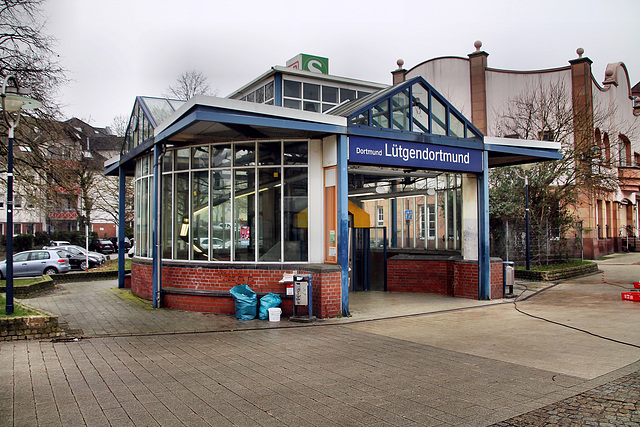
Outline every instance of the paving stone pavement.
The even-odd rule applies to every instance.
[[[522,415],[494,424],[499,427],[553,425],[566,426],[577,425],[600,426],[640,426],[640,372],[635,372],[588,391]]]
[[[95,282],[77,286],[66,285],[55,292],[27,301],[32,305],[62,316],[74,328],[82,328],[84,338],[77,341],[17,341],[0,343],[0,426],[225,426],[423,426],[640,425],[640,349],[599,340],[579,332],[554,330],[555,326],[545,325],[551,334],[536,338],[536,330],[511,327],[530,341],[560,335],[577,343],[570,350],[627,353],[596,373],[578,369],[571,375],[554,365],[524,364],[520,356],[499,358],[507,350],[505,338],[495,333],[492,353],[472,352],[481,341],[470,341],[465,348],[448,348],[441,335],[423,338],[439,328],[454,335],[474,324],[486,329],[482,322],[510,309],[508,304],[476,307],[438,314],[356,323],[331,322],[292,327],[290,322],[239,322],[227,316],[154,309],[105,283]],[[586,289],[600,292],[603,313],[633,322],[638,315],[632,302],[615,311],[620,299],[617,288],[600,290],[600,277],[585,278]],[[542,315],[544,306],[554,303],[553,313],[566,310],[549,292],[520,305]],[[616,274],[627,274],[631,267],[617,267]],[[552,289],[560,295],[572,287]],[[638,335],[621,335],[626,341]],[[403,335],[407,328],[415,329],[411,334]]]

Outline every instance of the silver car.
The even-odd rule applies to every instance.
[[[65,251],[61,250],[33,250],[18,253],[13,255],[13,273],[14,277],[23,276],[34,276],[49,275],[70,272],[70,265]],[[0,279],[6,279],[6,259],[0,262]]]

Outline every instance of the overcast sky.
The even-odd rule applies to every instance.
[[[428,59],[441,56],[465,56],[474,51],[473,41],[481,39],[490,67],[521,70],[545,69],[568,65],[568,61],[577,57],[576,50],[580,46],[593,62],[592,69],[598,83],[603,81],[607,63],[623,61],[628,69],[632,86],[640,81],[640,23],[634,21],[640,14],[640,0],[483,0],[436,1],[428,0],[325,0],[313,2],[306,0],[172,0],[50,0],[44,9],[49,18],[45,30],[57,40],[55,50],[71,81],[59,92],[64,116],[81,118],[96,126],[109,126],[116,115],[130,115],[136,95],[159,96],[186,70],[195,69],[206,75],[212,89],[224,97],[275,65],[282,65],[300,52],[328,57],[330,74],[389,84],[397,59],[402,58],[408,69]]]

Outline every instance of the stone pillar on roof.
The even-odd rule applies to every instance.
[[[485,135],[487,135],[488,124],[487,121],[487,103],[486,80],[487,58],[489,54],[481,50],[482,42],[478,40],[474,44],[476,51],[468,55],[469,59],[470,73],[471,101],[471,119],[474,125]]]
[[[398,59],[397,63],[398,67],[396,70],[392,71],[393,81],[393,85],[404,82],[406,80],[406,76],[407,70],[403,68],[404,62],[402,59]]]

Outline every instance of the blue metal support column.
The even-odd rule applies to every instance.
[[[338,135],[337,148],[337,204],[338,236],[338,261],[342,271],[341,276],[342,284],[341,288],[342,304],[342,316],[349,316],[349,255],[348,251],[349,245],[348,199],[348,139],[346,135]]]
[[[119,168],[119,194],[118,231],[118,288],[125,288],[125,247],[124,243],[125,233],[125,224],[126,220],[125,215],[125,205],[126,183],[126,178],[124,169],[121,165]]]
[[[154,144],[154,172],[153,205],[152,236],[152,267],[153,271],[152,276],[152,295],[153,307],[157,308],[161,307],[160,294],[160,271],[161,260],[160,258],[161,254],[158,247],[158,243],[159,215],[158,216],[159,201],[160,193],[159,195],[160,165],[160,159],[161,151],[158,143]]]
[[[483,164],[482,173],[478,175],[478,231],[478,241],[478,269],[479,291],[479,300],[491,300],[490,271],[489,214],[489,185],[488,152],[483,150],[482,159]]]
[[[15,124],[9,123],[8,135],[7,176],[7,193],[6,236],[6,284],[5,313],[9,315],[14,313],[14,306],[13,257],[13,234],[14,230],[13,219],[13,167],[14,155],[13,151]],[[4,100],[2,105],[4,106]]]

